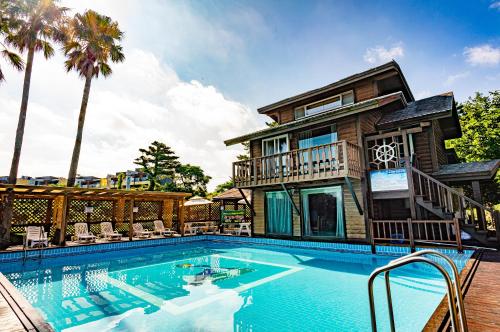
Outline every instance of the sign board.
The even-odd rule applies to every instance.
[[[370,175],[371,187],[372,192],[388,191],[403,190],[408,190],[408,182],[407,178],[406,169],[402,168],[398,168],[394,169],[390,169],[378,170],[370,171]]]
[[[221,218],[223,222],[230,223],[239,222],[244,221],[245,214],[245,210],[224,210],[222,211],[221,212]]]

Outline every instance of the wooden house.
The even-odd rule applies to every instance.
[[[253,235],[258,236],[313,240],[356,241],[408,239],[410,231],[417,232],[416,224],[425,223],[419,230],[421,240],[446,242],[446,238],[456,240],[456,230],[459,224],[479,241],[488,242],[487,228],[494,228],[495,213],[481,204],[480,186],[482,181],[491,181],[500,165],[500,160],[475,163],[457,164],[454,152],[446,149],[445,140],[460,137],[461,131],[452,91],[416,101],[400,67],[394,60],[385,64],[348,77],[331,84],[259,108],[258,112],[270,117],[278,125],[224,141],[227,146],[250,141],[250,159],[233,163],[233,178],[237,189],[252,189]],[[461,189],[465,185],[473,188],[474,198],[467,197]],[[441,233],[441,237],[429,235],[431,231]]]

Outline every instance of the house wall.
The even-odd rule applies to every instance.
[[[326,182],[320,186],[342,185],[343,191],[344,213],[346,228],[346,236],[348,240],[353,240],[366,239],[366,234],[365,219],[363,215],[360,215],[353,198],[343,180],[335,180]],[[256,214],[254,218],[253,230],[255,236],[265,236],[265,192],[272,190],[281,190],[281,187],[268,187],[264,188],[258,188],[254,189],[253,204],[254,210]],[[292,223],[293,237],[298,238],[302,238],[302,217],[292,208]],[[317,183],[306,183],[296,187],[292,197],[297,207],[301,210],[300,197],[300,188],[320,187]],[[352,179],[352,182],[355,193],[362,207],[363,207],[363,198],[361,188],[361,181]]]
[[[444,137],[443,132],[439,123],[436,119],[432,123],[434,142],[435,149],[437,158],[437,162],[438,166],[447,164],[448,163],[445,146],[444,141]]]

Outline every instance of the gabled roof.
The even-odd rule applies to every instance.
[[[442,165],[438,171],[433,173],[432,175],[437,178],[441,180],[455,181],[478,180],[488,180],[494,177],[496,173],[500,166],[500,159],[495,159],[493,160],[483,161],[463,163],[452,164]]]
[[[389,104],[395,101],[399,101],[404,105],[406,105],[406,100],[402,92],[395,92],[390,94],[370,99],[353,104],[344,106],[310,116],[308,116],[276,126],[267,128],[251,133],[223,141],[228,146],[244,142],[258,138],[264,138],[272,135],[276,135],[288,132],[288,131],[308,126],[330,120],[365,111]]]
[[[380,73],[392,69],[396,70],[399,74],[402,81],[408,92],[409,96],[408,100],[413,102],[414,98],[413,95],[397,61],[392,60],[392,61],[356,74],[347,77],[325,86],[315,89],[296,95],[257,109],[258,112],[262,114],[280,107],[303,100],[304,99],[312,97],[340,87]]]
[[[243,199],[243,197],[240,192],[239,189],[235,188],[231,188],[216,196],[212,198],[212,201],[225,200],[231,200],[238,201],[242,199]],[[251,199],[251,190],[249,189],[241,189],[248,201],[249,200]]]
[[[377,126],[381,128],[392,127],[409,121],[413,122],[419,119],[439,118],[445,115],[449,115],[454,109],[454,100],[452,91],[444,94],[433,96],[409,103],[405,108],[385,114],[378,122]]]

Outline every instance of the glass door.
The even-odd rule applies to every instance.
[[[292,218],[291,205],[285,192],[283,191],[274,191],[272,192],[266,192],[265,196],[266,198],[266,233],[272,235],[292,235]]]
[[[264,139],[262,143],[263,145],[262,150],[263,152],[263,156],[271,156],[290,151],[289,150],[289,144],[287,135],[280,136],[268,139]],[[272,177],[279,176],[279,156],[272,158],[264,158],[262,167],[265,171],[265,177]],[[286,156],[283,156],[281,161],[282,163],[283,171],[285,171],[286,160]]]
[[[303,189],[300,191],[302,204],[304,236],[315,237],[345,238],[345,232],[343,210],[342,190],[341,186],[326,187],[309,189]]]

